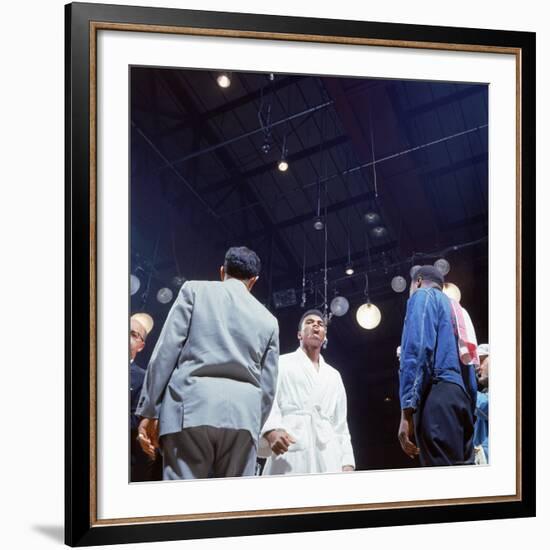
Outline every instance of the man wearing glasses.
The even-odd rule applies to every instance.
[[[130,323],[130,417],[131,439],[131,481],[147,481],[152,479],[152,460],[148,458],[142,450],[137,440],[138,434],[139,417],[135,414],[146,371],[135,362],[136,356],[144,349],[146,340],[148,335],[152,330],[154,325],[153,319],[147,313],[137,313],[131,316]]]

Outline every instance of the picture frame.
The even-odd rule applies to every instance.
[[[75,546],[279,533],[531,516],[535,515],[535,371],[523,366],[534,365],[534,328],[535,290],[529,279],[535,267],[535,35],[531,33],[288,17],[75,3],[66,6],[66,164],[66,307],[66,543]],[[190,514],[183,518],[157,514],[144,518],[98,519],[97,438],[97,417],[102,388],[97,379],[98,350],[97,323],[100,289],[97,282],[98,256],[98,203],[103,199],[97,195],[97,93],[98,33],[105,30],[115,33],[129,32],[250,39],[317,44],[328,43],[353,46],[460,52],[481,52],[492,55],[513,55],[516,61],[516,244],[516,286],[514,296],[516,323],[515,375],[516,379],[516,492],[504,496],[439,499],[293,508],[226,513]]]

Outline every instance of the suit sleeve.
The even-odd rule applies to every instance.
[[[334,429],[339,441],[342,455],[341,466],[353,466],[355,469],[355,461],[347,419],[347,398],[342,379],[339,376],[339,382],[336,387],[337,395],[335,418],[335,424]]]
[[[411,297],[407,305],[407,312],[402,335],[399,379],[400,377],[400,397],[401,409],[417,408],[428,371],[431,366],[436,343],[437,332],[436,327],[437,322],[435,302],[429,291],[420,288]]]
[[[263,359],[260,382],[262,394],[261,409],[261,420],[260,425],[264,426],[272,408],[274,401],[276,391],[278,372],[279,350],[279,328],[277,322]]]
[[[193,289],[189,283],[184,283],[169,313],[152,354],[145,377],[136,414],[143,417],[152,418],[158,418],[163,397],[166,387],[175,368],[180,354],[188,336],[192,315],[194,296]]]
[[[260,437],[258,449],[258,458],[268,458],[271,456],[272,452],[270,445],[264,435],[268,432],[277,429],[284,429],[282,416],[278,401],[280,394],[281,372],[280,367],[277,376],[277,381],[275,395],[273,400],[272,407],[265,422],[262,426],[260,433]]]

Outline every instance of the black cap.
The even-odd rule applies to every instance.
[[[423,265],[416,269],[413,273],[411,279],[415,280],[419,277],[425,280],[428,280],[437,284],[443,287],[444,281],[444,277],[440,271],[435,267],[431,265]]]

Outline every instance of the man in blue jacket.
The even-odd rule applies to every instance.
[[[456,328],[453,323],[450,299],[442,292],[444,277],[434,266],[427,265],[417,268],[413,274],[401,342],[400,373],[400,400],[402,413],[398,436],[403,451],[412,458],[419,455],[422,466],[473,464],[473,434],[477,384],[473,365],[464,365],[460,362]]]

